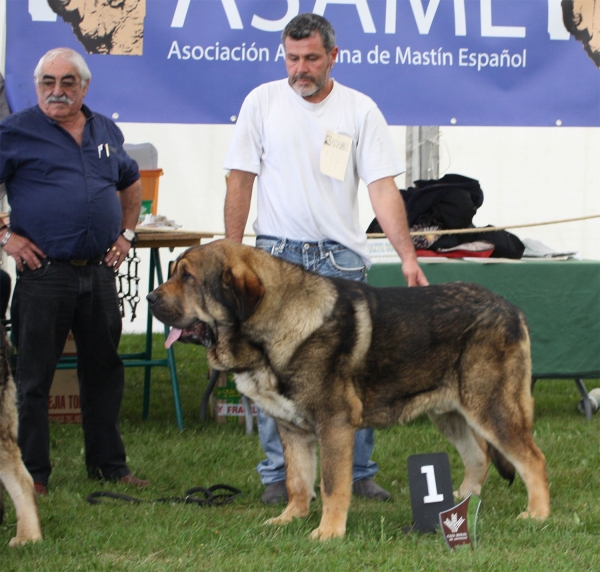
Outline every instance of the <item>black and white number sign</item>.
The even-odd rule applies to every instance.
[[[427,454],[412,455],[408,459],[407,464],[414,528],[421,532],[433,532],[439,524],[439,513],[454,506],[453,492],[449,461],[447,453],[431,453]]]

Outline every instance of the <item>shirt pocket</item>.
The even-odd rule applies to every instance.
[[[116,185],[119,179],[119,168],[118,151],[108,143],[107,143],[97,145],[97,154],[92,160],[92,166],[95,175],[112,184]]]

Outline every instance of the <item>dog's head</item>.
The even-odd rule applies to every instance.
[[[176,339],[209,347],[218,344],[220,336],[229,335],[249,319],[259,308],[265,292],[265,288],[256,270],[256,259],[268,255],[254,248],[241,245],[227,239],[188,249],[174,263],[170,278],[147,296],[150,308],[155,317],[173,329],[168,341],[169,345]]]

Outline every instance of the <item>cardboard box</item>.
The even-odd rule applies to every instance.
[[[63,356],[75,356],[77,353],[77,351],[73,334],[70,330],[63,350]]]
[[[56,370],[50,392],[48,407],[50,420],[61,423],[81,423],[80,395],[76,369],[63,369]]]
[[[241,396],[237,390],[234,379],[233,374],[222,372],[219,377],[211,398],[211,408],[212,414],[218,423],[233,423],[242,425],[245,424],[245,408]],[[252,411],[252,415],[256,417],[256,406],[251,402]]]
[[[77,371],[74,367],[73,369],[58,369],[55,373],[50,391],[48,407],[50,420],[61,423],[81,423],[80,397]],[[73,334],[69,332],[63,352],[63,356],[75,356],[77,352]]]

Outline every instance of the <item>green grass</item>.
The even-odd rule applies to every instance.
[[[412,521],[406,466],[410,454],[445,451],[449,454],[454,484],[460,483],[463,468],[455,451],[424,418],[405,426],[377,432],[374,459],[381,465],[376,481],[394,494],[394,501],[385,504],[353,499],[345,539],[326,543],[312,542],[307,536],[319,523],[321,501],[313,503],[310,517],[282,528],[265,526],[263,521],[278,514],[282,507],[265,507],[258,501],[263,488],[253,467],[264,457],[256,434],[246,437],[243,425],[198,422],[199,403],[207,381],[203,348],[178,344],[176,349],[180,386],[186,430],[177,430],[169,377],[165,368],[154,369],[149,420],[141,420],[143,382],[142,369],[128,368],[121,424],[131,469],[138,476],[150,479],[153,487],[141,492],[124,487],[87,480],[84,467],[80,426],[52,424],[51,449],[54,469],[49,496],[39,499],[44,542],[18,549],[8,549],[8,542],[15,532],[16,516],[9,500],[4,523],[0,527],[0,571],[169,571],[173,570],[260,571],[421,570],[425,571],[484,570],[571,571],[600,569],[600,479],[598,413],[588,422],[575,408],[580,396],[573,381],[541,380],[535,385],[536,411],[535,438],[547,457],[553,513],[544,524],[515,519],[526,506],[526,491],[519,477],[509,489],[493,468],[482,493],[477,551],[464,548],[450,553],[441,535],[421,535],[402,532]],[[144,503],[139,505],[109,502],[94,506],[85,502],[86,495],[95,490],[123,491],[145,499],[182,495],[187,488],[225,483],[241,488],[245,494],[231,505],[216,507]],[[125,336],[121,349],[128,351],[143,348],[142,336]],[[156,354],[161,355],[161,337],[156,335]],[[600,384],[590,380],[588,389]]]

